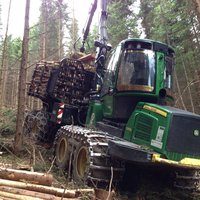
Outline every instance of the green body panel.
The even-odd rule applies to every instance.
[[[134,100],[132,104],[131,105],[131,100],[130,100],[130,104],[128,104],[118,105],[118,99],[121,98],[129,98],[129,99],[139,98],[143,99],[154,98],[155,96],[154,94],[150,93],[132,92],[119,92],[112,95],[106,95],[102,98],[103,106],[102,104],[103,110],[103,117],[107,118],[111,118],[112,119],[117,118],[116,114],[115,114],[121,105],[123,108],[124,109],[131,109],[132,107],[132,111],[133,111],[136,105],[136,103],[134,107]],[[129,117],[128,115],[128,117],[127,120]]]
[[[112,95],[105,95],[105,97],[103,99],[103,116],[105,117],[109,117],[113,115],[114,101],[114,96]]]
[[[184,158],[200,158],[199,156],[194,156],[175,152],[171,152],[167,150],[167,141],[172,117],[172,113],[165,107],[164,107],[154,104],[140,102],[137,106],[135,110],[132,114],[126,126],[124,135],[124,139],[131,142],[141,145],[143,148],[152,150],[162,155],[163,158],[167,158],[167,159],[175,161],[179,161]],[[148,106],[152,109],[146,109],[145,106]]]
[[[170,113],[165,109],[161,107],[154,104],[143,103],[139,103],[128,121],[127,125],[125,129],[124,139],[144,146],[162,154],[165,154],[165,147],[167,138],[167,134],[169,130],[170,118]],[[166,117],[154,112],[144,109],[144,105],[147,105],[158,109],[164,111],[162,112],[168,113]]]
[[[174,161],[179,161],[185,158],[191,158],[200,159],[200,157],[198,156],[194,156],[186,154],[181,154],[179,153],[166,151],[166,158],[167,158]]]
[[[86,121],[86,125],[91,126],[95,126],[96,122],[102,120],[103,116],[103,108],[102,103],[98,101],[94,101],[94,102],[92,101],[89,106],[89,108],[87,114]]]

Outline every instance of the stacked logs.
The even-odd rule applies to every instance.
[[[52,71],[58,69],[60,64],[59,62],[49,61],[39,61],[41,62],[37,63],[35,69],[33,73],[32,78],[29,89],[28,94],[28,95],[40,98],[41,100],[45,99],[47,94],[46,91],[46,90],[50,76]]]
[[[86,78],[85,73],[82,62],[81,62],[77,60],[69,59],[63,59],[65,60],[61,61],[59,72],[57,76],[57,80],[55,81],[55,85],[53,85],[52,96],[56,99],[66,103],[72,103],[73,100],[80,100],[83,98],[85,86]]]
[[[90,83],[95,73],[84,69],[84,65],[82,61],[73,59],[65,58],[60,63],[56,62],[50,62],[44,61],[37,64],[33,74],[31,83],[29,88],[28,95],[33,96],[39,98],[44,101],[50,96],[54,99],[60,102],[74,104],[72,103],[78,100],[82,100],[84,98],[84,94],[90,90],[91,85]]]
[[[51,174],[46,174],[35,172],[26,171],[20,170],[9,169],[5,168],[0,168],[0,199],[15,199],[19,200],[23,199],[34,200],[57,200],[61,199],[65,200],[70,199],[78,199],[82,196],[85,195],[89,195],[90,199],[94,199],[94,190],[92,189],[82,189],[72,190],[52,187],[53,177]]]

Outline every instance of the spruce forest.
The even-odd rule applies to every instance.
[[[174,48],[176,53],[176,65],[174,73],[174,82],[173,82],[175,98],[175,106],[182,109],[197,113],[200,113],[199,96],[199,44],[199,22],[198,1],[165,1],[159,0],[146,1],[141,0],[139,5],[133,0],[122,1],[110,1],[108,8],[109,17],[108,18],[108,36],[113,48],[123,39],[132,37],[137,38],[147,38],[166,43]],[[78,23],[76,16],[72,17],[72,11],[68,7],[68,3],[63,3],[61,7],[57,1],[41,1],[40,14],[37,24],[30,26],[28,56],[28,62],[26,80],[27,84],[30,81],[35,63],[41,60],[53,60],[57,61],[69,55],[74,51],[73,46],[75,42],[79,37],[78,32],[82,27],[78,27]],[[2,95],[0,100],[2,106],[13,108],[17,108],[18,82],[21,55],[22,51],[22,38],[15,38],[11,35],[6,35],[1,31],[1,91]],[[97,37],[97,27],[92,27],[88,43],[91,44],[87,48],[88,53],[94,51],[93,45],[93,39]],[[40,102],[32,98],[26,97],[26,105],[27,109],[39,108]]]
[[[116,175],[112,176],[115,169],[124,170],[122,162],[114,163],[111,169],[111,176],[110,185],[97,191],[97,185],[90,187],[84,181],[80,183],[79,175],[84,177],[89,161],[94,164],[95,160],[92,156],[99,153],[103,140],[98,141],[90,139],[95,136],[83,135],[87,132],[85,128],[82,134],[77,136],[73,143],[68,137],[74,136],[74,132],[64,135],[60,128],[63,121],[57,121],[55,125],[51,120],[54,113],[55,105],[51,104],[53,97],[47,100],[43,98],[28,94],[36,65],[47,62],[57,66],[65,58],[77,58],[91,54],[93,58],[92,65],[98,64],[101,57],[94,62],[96,50],[93,43],[99,36],[99,22],[92,23],[85,45],[85,50],[84,54],[79,51],[82,44],[83,35],[81,31],[83,28],[75,14],[76,7],[72,6],[75,0],[71,0],[70,4],[68,0],[40,0],[38,21],[31,25],[29,21],[31,7],[35,0],[26,0],[24,7],[24,29],[22,37],[15,37],[15,34],[9,34],[10,20],[12,15],[11,8],[14,0],[8,0],[7,17],[6,21],[2,21],[3,6],[0,0],[0,136],[0,199],[22,199],[13,196],[9,188],[3,189],[2,179],[10,179],[6,177],[2,177],[1,173],[5,168],[20,169],[22,165],[41,173],[52,173],[56,180],[53,184],[54,188],[62,188],[64,196],[51,193],[45,192],[55,197],[48,197],[38,194],[34,197],[30,191],[39,192],[31,188],[27,194],[18,190],[18,186],[7,186],[17,189],[15,194],[28,197],[27,199],[53,199],[123,199],[149,200],[170,199],[174,200],[183,199],[200,199],[200,189],[199,172],[200,164],[198,151],[200,146],[192,144],[193,139],[188,136],[188,141],[191,142],[192,149],[197,151],[189,158],[199,160],[195,167],[198,173],[198,182],[194,171],[188,175],[187,169],[176,175],[196,186],[190,190],[185,184],[180,192],[175,189],[168,188],[169,177],[161,177],[162,184],[156,182],[159,174],[153,183],[148,182],[155,179],[149,175],[149,169],[141,174],[140,167],[133,168],[142,176],[147,176],[148,180],[140,180],[141,185],[134,186],[139,176],[130,176],[134,179],[134,183],[128,182],[126,189],[114,185]],[[108,13],[106,17],[107,21],[108,42],[114,51],[122,40],[133,38],[148,39],[166,44],[174,50],[175,60],[172,75],[172,90],[174,101],[172,107],[190,112],[192,116],[200,116],[200,0],[106,0]],[[69,109],[72,114],[65,122],[76,129],[75,134],[81,132],[80,127],[86,127],[85,123],[79,122],[84,118],[89,125],[98,121],[98,117],[88,114],[84,109],[93,104],[73,101],[72,105]],[[116,130],[125,131],[125,138],[129,130],[135,131],[126,125],[128,120],[112,119],[108,117],[99,123],[105,123],[104,127],[116,126]],[[183,159],[185,155],[189,155],[190,150],[183,155],[180,151],[180,156],[170,157],[170,162],[165,166],[172,165],[175,169]],[[147,155],[151,155],[153,161],[154,151],[161,155],[158,162],[166,162],[161,159],[167,159],[167,156],[162,156],[161,148],[158,150],[161,141],[156,141],[157,148],[152,149]],[[71,100],[64,102],[56,100],[56,105],[64,107],[56,108],[59,114],[65,108],[63,104],[70,104]],[[45,135],[45,131],[56,132],[50,137],[43,136],[42,141],[38,142],[38,131]],[[200,134],[200,125],[191,132],[197,139]],[[156,129],[157,135],[161,133],[163,139],[162,125]],[[157,111],[152,107],[149,112],[153,110],[165,115],[165,111],[161,111],[156,106]],[[150,147],[145,143],[144,152],[149,152]],[[98,145],[97,151],[94,146],[88,147],[92,142]],[[81,109],[70,110],[80,104]],[[83,18],[87,19],[88,12],[82,14]],[[64,195],[69,188],[70,197]],[[92,167],[88,169],[92,171],[88,176],[95,172]],[[74,112],[81,116],[74,118]],[[125,169],[131,169],[128,162]],[[112,53],[108,52],[107,58],[111,57]],[[76,163],[78,172],[74,172]],[[6,196],[1,192],[10,193]],[[80,154],[80,160],[75,154]],[[98,7],[103,1],[99,0]],[[138,141],[137,145],[143,145],[142,144]],[[79,146],[83,143],[84,148]],[[87,142],[83,142],[86,137]],[[133,184],[133,188],[128,184]]]

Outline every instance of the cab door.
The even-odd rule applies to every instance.
[[[121,48],[121,44],[112,52],[111,57],[106,68],[106,72],[105,72],[103,85],[101,93],[103,101],[103,113],[104,117],[112,117],[113,113],[113,109],[115,92],[116,88],[117,72],[118,65],[120,58]]]

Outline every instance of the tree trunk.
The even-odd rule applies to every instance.
[[[194,5],[195,5],[198,17],[199,20],[200,18],[200,0],[193,0]]]
[[[7,22],[5,36],[3,44],[2,59],[1,65],[0,76],[0,106],[2,106],[3,102],[3,74],[4,74],[3,72],[5,68],[5,63],[7,51],[7,44],[8,32],[9,22],[10,16],[10,12],[11,8],[12,0],[10,0],[9,3],[8,14],[7,18]]]
[[[41,60],[45,60],[46,56],[46,42],[47,26],[47,17],[46,4],[47,6],[46,0],[43,0],[42,3],[43,5],[44,3],[43,9],[44,7],[44,12],[42,13],[43,27],[43,34],[41,35],[42,39],[42,53]]]
[[[7,90],[5,89],[8,88],[8,83],[9,82],[8,77],[8,57],[7,55],[5,56],[6,60],[5,58],[6,61],[4,65],[4,69],[2,75],[3,75],[2,78],[3,81],[2,84],[1,92],[2,90],[2,95],[1,99],[3,107],[4,106],[9,106],[10,97],[9,99],[8,96],[10,92],[10,91],[8,91],[8,89]],[[10,90],[12,89],[10,88],[9,90]]]
[[[191,110],[194,114],[195,111],[193,102],[193,98],[191,93],[191,89],[190,88],[188,75],[186,69],[185,63],[183,59],[182,55],[180,55],[181,59],[183,66],[182,64],[184,72],[186,80],[187,85],[189,85],[188,88],[189,99],[191,104],[191,109],[193,110]]]
[[[63,52],[62,51],[63,47],[62,49],[62,40],[63,36],[62,29],[62,18],[63,20],[62,11],[62,7],[61,9],[62,5],[62,0],[59,0],[58,3],[58,60],[60,60]]]
[[[26,76],[26,71],[28,58],[28,54],[29,36],[29,16],[30,4],[30,0],[26,0],[25,17],[24,35],[23,39],[22,48],[22,56],[20,69],[19,80],[19,84],[18,103],[17,121],[16,126],[16,132],[14,144],[14,149],[15,153],[19,152],[22,148],[22,144],[23,132],[22,134],[23,127],[25,106],[25,102]]]
[[[176,106],[178,101],[179,101],[179,97],[180,99],[180,101],[182,105],[184,110],[187,110],[186,106],[182,97],[182,95],[179,84],[176,72],[174,69],[174,73],[175,81],[177,86],[178,96],[175,102],[175,106]]]
[[[18,102],[18,97],[17,99],[18,94],[19,82],[19,70],[16,71],[16,76],[14,76],[14,79],[15,83],[14,81],[15,87],[15,89],[13,99],[14,103],[14,107],[17,108]]]

